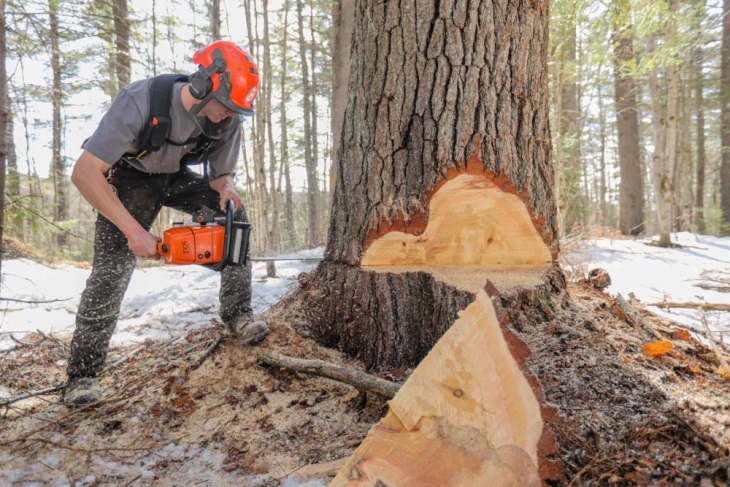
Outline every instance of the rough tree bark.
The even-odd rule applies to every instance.
[[[221,19],[220,0],[211,0],[210,7],[210,23],[211,37],[213,41],[221,39]]]
[[[402,465],[389,465],[402,474],[428,463],[437,464],[439,451],[457,452],[472,434],[479,451],[463,451],[465,460],[454,468],[478,465],[478,475],[459,485],[488,485],[503,474],[524,480],[524,485],[562,476],[560,467],[539,384],[524,368],[526,347],[507,325],[525,312],[537,319],[545,311],[536,302],[566,285],[555,263],[558,247],[548,115],[549,96],[546,71],[548,1],[497,4],[484,0],[461,2],[412,0],[379,3],[356,1],[349,97],[340,147],[340,172],[336,182],[325,261],[317,268],[304,297],[314,335],[325,344],[335,345],[374,368],[417,365],[443,335],[448,353],[426,366],[428,375],[445,388],[430,392],[425,384],[409,388],[382,424],[395,433],[412,434],[418,445]],[[373,478],[391,486],[390,477],[373,462],[347,466],[346,478],[356,469],[367,469]],[[464,412],[474,402],[501,419],[485,424],[482,416]],[[460,411],[451,417],[443,408],[452,403]],[[507,385],[508,392],[495,387],[494,379]],[[425,400],[417,406],[412,402],[417,395]]]
[[[615,100],[617,121],[619,161],[621,181],[619,199],[619,229],[623,235],[636,235],[644,231],[643,199],[643,179],[639,148],[639,136],[635,81],[627,71],[629,65],[634,61],[633,38],[630,16],[629,2],[625,0],[612,0],[612,21],[614,52],[614,70]]]

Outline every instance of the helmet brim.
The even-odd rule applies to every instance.
[[[223,105],[230,110],[238,114],[246,116],[250,116],[254,114],[254,109],[249,109],[243,108],[237,105],[230,100],[223,100],[216,98]]]

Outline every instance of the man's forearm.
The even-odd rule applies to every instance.
[[[72,174],[72,181],[84,198],[98,211],[118,227],[128,239],[141,232],[145,232],[144,228],[136,221],[121,203],[107,182],[98,161],[89,160],[86,153],[77,163]]]
[[[220,194],[225,190],[230,190],[235,191],[235,185],[231,174],[224,174],[215,179],[210,181],[210,187]]]

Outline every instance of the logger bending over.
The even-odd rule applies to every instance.
[[[101,401],[102,393],[96,377],[103,367],[124,294],[135,266],[136,258],[156,258],[158,239],[148,231],[161,208],[165,206],[189,213],[200,212],[210,215],[224,215],[228,199],[234,202],[237,221],[247,221],[245,210],[234,186],[233,175],[239,155],[241,135],[240,117],[253,114],[252,106],[259,89],[259,72],[254,60],[247,52],[229,41],[217,41],[195,53],[193,59],[200,69],[190,76],[164,75],[132,83],[120,91],[94,133],[84,144],[84,150],[74,167],[71,181],[99,213],[96,223],[93,268],[80,301],[67,369],[68,381],[63,400],[70,407]],[[237,335],[243,343],[251,345],[261,342],[270,332],[266,322],[254,320],[251,304],[251,267],[247,266],[226,266],[221,274],[220,315],[229,330]],[[202,163],[205,170],[202,176],[187,166],[193,163]]]

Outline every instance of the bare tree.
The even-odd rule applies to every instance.
[[[54,217],[57,222],[65,221],[67,217],[68,184],[66,180],[66,166],[61,152],[62,144],[62,111],[63,107],[62,74],[58,12],[58,0],[48,0],[50,28],[52,83],[52,163],[51,172],[54,184]],[[56,238],[56,243],[61,249],[68,244],[68,238],[66,232],[59,232]]]

